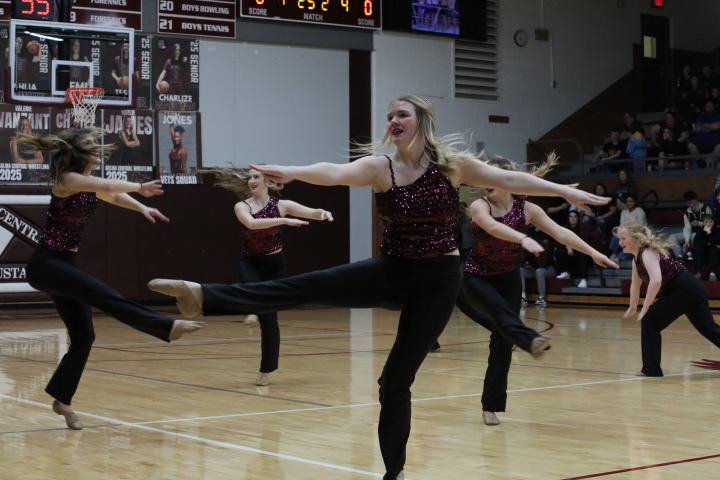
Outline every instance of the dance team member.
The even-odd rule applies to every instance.
[[[472,218],[473,248],[464,268],[464,296],[471,305],[488,313],[493,318],[490,324],[476,320],[476,314],[469,317],[490,330],[490,351],[482,396],[483,420],[486,425],[497,425],[501,423],[495,412],[505,412],[507,400],[507,384],[512,355],[513,343],[539,358],[551,341],[525,325],[519,316],[522,297],[522,282],[519,268],[522,262],[522,247],[534,254],[539,254],[545,250],[540,244],[527,235],[528,224],[533,225],[559,242],[591,256],[598,265],[619,268],[604,255],[591,247],[571,231],[558,225],[540,207],[506,190],[486,187],[484,197],[472,203],[470,207]],[[503,158],[491,158],[487,164],[509,172],[516,169],[515,163]],[[551,155],[546,163],[531,173],[542,178],[556,163],[555,155]]]
[[[94,307],[117,319],[131,327],[165,341],[176,340],[184,334],[201,328],[202,322],[171,319],[125,298],[103,283],[77,268],[77,253],[85,223],[95,212],[98,198],[121,207],[137,211],[154,224],[156,218],[165,221],[170,220],[156,209],[148,207],[129,196],[127,192],[136,192],[146,197],[163,194],[163,190],[159,180],[139,184],[120,180],[112,180],[91,176],[91,172],[112,149],[96,143],[103,133],[102,129],[70,129],[53,136],[18,134],[16,139],[41,151],[51,151],[50,177],[54,181],[44,232],[27,266],[27,279],[32,287],[50,295],[66,327],[70,338],[70,346],[46,387],[46,392],[55,399],[52,405],[53,412],[64,417],[69,428],[79,430],[84,426],[71,407],[73,397],[77,389],[95,337],[90,307]]]
[[[321,209],[312,209],[289,200],[282,200],[270,195],[269,191],[278,192],[285,186],[266,179],[259,171],[251,169],[223,168],[201,169],[201,173],[214,174],[218,179],[214,185],[233,191],[243,200],[236,203],[234,211],[241,224],[244,241],[243,255],[237,266],[237,273],[240,283],[252,283],[283,278],[285,274],[286,261],[283,251],[281,226],[286,225],[299,227],[310,223],[296,218],[284,218],[288,215],[309,219],[334,221],[331,212]],[[280,342],[280,333],[277,312],[269,312],[258,315],[261,329],[261,348],[262,354],[259,372],[255,384],[259,386],[269,385],[268,374],[278,369]]]
[[[663,376],[661,361],[662,339],[661,332],[676,320],[680,315],[685,314],[699,333],[720,348],[720,326],[715,322],[709,306],[707,291],[699,280],[687,270],[683,264],[669,257],[666,251],[674,244],[674,240],[636,222],[627,222],[613,230],[620,240],[620,245],[625,253],[634,255],[633,268],[629,307],[622,318],[628,319],[637,313],[641,284],[646,281],[648,285],[642,308],[637,318],[641,325],[641,345],[643,366],[637,376],[658,377]]]
[[[280,280],[242,285],[200,284],[178,280],[155,279],[148,284],[151,289],[176,297],[182,312],[191,316],[217,308],[235,308],[238,312],[257,313],[290,309],[309,304],[346,308],[401,308],[397,335],[379,380],[381,409],[378,430],[381,450],[386,470],[384,480],[402,479],[411,419],[411,387],[417,371],[451,315],[460,286],[461,272],[458,250],[456,213],[459,207],[459,184],[487,186],[536,195],[561,195],[580,208],[587,208],[582,204],[607,201],[594,195],[517,172],[510,172],[490,167],[476,159],[471,152],[457,150],[458,135],[441,138],[436,133],[436,113],[429,101],[419,96],[407,95],[392,101],[387,116],[387,129],[382,141],[359,148],[365,156],[347,164],[318,163],[299,167],[262,165],[251,166],[275,182],[286,183],[295,179],[318,185],[372,186],[379,215],[384,219],[381,254],[376,258]],[[393,144],[396,148],[393,154],[381,156],[372,155]]]

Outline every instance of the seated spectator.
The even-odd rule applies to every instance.
[[[720,175],[717,176],[716,181],[713,190],[713,192],[708,195],[705,205],[711,208],[715,214],[716,218],[716,222],[719,226],[718,219],[718,215],[720,215],[719,206],[720,208],[720,198],[718,195],[720,192]]]
[[[589,256],[583,253],[566,246],[556,248],[556,257],[558,269],[563,272],[556,278],[567,279],[571,278],[571,271],[577,272],[575,278],[580,278],[578,288],[587,288],[587,277],[589,270],[591,260]],[[584,241],[592,246],[597,244],[597,233],[588,223],[580,222],[577,210],[568,212],[568,221],[565,227],[577,235]]]
[[[618,210],[622,211],[627,208],[625,200],[628,195],[633,195],[637,197],[638,194],[636,186],[630,177],[627,170],[623,168],[618,171],[618,182],[616,185],[614,193],[612,196]]]
[[[717,280],[715,273],[718,263],[718,257],[720,257],[720,228],[716,225],[712,215],[707,214],[702,216],[702,228],[698,231],[693,244],[693,254],[695,258],[695,270],[698,272],[694,275],[698,278],[702,278],[702,270],[707,268],[710,273],[707,279],[713,282]]]
[[[617,215],[618,211],[614,201],[604,205],[589,205],[589,211],[583,218],[583,222],[593,225],[598,232],[600,239],[604,238],[611,232],[613,227],[617,225]],[[594,193],[599,196],[613,198],[608,193],[604,184],[598,183],[594,188]]]
[[[626,152],[629,158],[636,159],[643,159],[647,157],[646,140],[644,133],[644,128],[641,122],[636,121],[630,126],[631,134],[626,148]],[[634,172],[645,171],[645,160],[636,160],[632,162]]]
[[[691,132],[691,127],[687,125],[687,123],[677,118],[677,112],[673,109],[667,109],[663,120],[654,124],[650,131],[651,138],[650,143],[657,148],[663,140],[662,133],[665,128],[669,128],[673,130],[674,138],[677,142],[685,143],[689,140]],[[658,156],[657,153],[653,154],[649,154],[649,156]]]
[[[549,247],[549,241],[546,240],[541,243],[545,249],[537,258],[523,250],[524,256],[523,264],[520,269],[522,285],[522,303],[527,304],[526,288],[525,287],[527,278],[536,278],[537,282],[539,298],[534,305],[546,305],[546,278],[555,278],[556,272],[553,263],[553,249]]]
[[[680,101],[683,102],[686,100],[688,92],[691,87],[691,69],[689,65],[684,65],[681,73],[676,82],[676,87],[679,94]]]
[[[691,78],[690,86],[682,109],[685,119],[693,124],[698,116],[703,112],[704,103],[707,98],[707,92],[700,84],[697,76],[693,75]]]
[[[669,170],[678,170],[682,168],[683,164],[687,159],[674,160],[669,157],[678,156],[686,156],[689,152],[687,147],[687,143],[677,141],[674,137],[674,131],[669,127],[665,127],[662,132],[662,139],[660,142],[658,156],[660,157],[658,161],[658,168],[660,171]]]
[[[550,201],[550,205],[547,210],[548,215],[559,225],[564,225],[566,222],[568,212],[571,206],[564,198],[560,197],[551,197]]]
[[[625,112],[623,116],[623,124],[621,128],[621,132],[620,137],[621,140],[629,140],[632,135],[631,126],[636,120],[636,114],[632,112]]]
[[[638,202],[635,195],[627,195],[626,200],[627,209],[622,211],[620,217],[619,225],[622,225],[629,221],[633,221],[637,222],[643,226],[647,226],[647,219],[644,210],[638,206]],[[632,256],[621,251],[618,237],[614,236],[611,241],[610,248],[613,252],[610,258],[614,261],[621,260],[630,260]]]
[[[610,141],[605,144],[597,155],[592,160],[593,163],[601,162],[601,164],[591,169],[591,172],[599,173],[614,172],[618,170],[621,166],[619,163],[605,163],[619,159],[626,158],[626,152],[627,140],[620,140],[620,134],[622,133],[622,129],[618,127],[612,129],[611,134]]]
[[[693,260],[692,249],[692,243],[696,235],[703,227],[702,220],[702,216],[706,214],[712,215],[712,209],[697,201],[697,193],[694,191],[688,191],[683,196],[687,206],[687,209],[684,215],[684,223],[682,232],[673,234],[670,237],[674,239],[676,243],[671,248],[676,258],[681,259]]]
[[[720,115],[715,110],[714,103],[710,100],[705,101],[703,114],[697,117],[695,121],[695,132],[697,132],[697,137],[689,141],[688,145],[688,149],[691,155],[707,154],[710,153],[720,155]],[[694,159],[691,163],[691,168],[698,168],[694,164]],[[704,166],[707,161],[703,161]]]
[[[716,87],[711,88],[708,98],[710,100],[712,100],[715,105],[715,110],[719,112],[720,112],[720,87]]]
[[[702,87],[707,91],[705,92],[710,92],[712,88],[718,86],[717,77],[713,72],[711,68],[708,64],[702,67],[702,72],[699,76],[699,82]]]

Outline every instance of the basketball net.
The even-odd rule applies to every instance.
[[[76,88],[68,88],[66,92],[66,102],[73,104],[73,117],[82,125],[88,125],[93,126],[95,122],[95,114],[98,103],[104,97],[104,89],[93,87],[78,87]]]

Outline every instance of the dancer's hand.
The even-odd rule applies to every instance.
[[[310,223],[307,221],[301,220],[294,218],[285,218],[286,223],[285,224],[289,226],[299,227],[302,226],[307,225]]]
[[[333,222],[334,220],[332,213],[326,210],[323,210],[321,214],[321,216],[320,220],[326,220],[330,222]]]
[[[141,183],[141,187],[138,193],[145,197],[150,197],[163,194],[164,192],[162,188],[161,180],[152,180],[152,181]]]
[[[294,180],[290,172],[291,167],[276,165],[250,165],[251,168],[264,174],[267,179],[283,184],[286,184]]]
[[[644,317],[647,312],[647,308],[643,307],[643,308],[644,309],[640,310],[640,314],[638,314],[638,316],[637,320],[634,321],[638,322],[642,322],[643,317]]]
[[[628,308],[628,309],[623,316],[623,319],[627,319],[633,316],[637,312],[637,308]]]
[[[612,267],[619,270],[619,266],[608,258],[607,256],[598,252],[594,252],[592,256],[593,261],[597,264],[604,268]]]
[[[604,205],[608,203],[612,200],[610,197],[606,197],[600,196],[574,188],[569,188],[569,191],[563,195],[570,203],[586,213],[590,213],[590,210],[587,204],[594,205]]]
[[[521,239],[520,244],[524,249],[538,257],[541,253],[545,251],[544,247],[539,243],[535,240],[528,236],[526,236]]]
[[[170,222],[170,219],[162,214],[160,211],[155,208],[151,208],[149,207],[143,206],[143,210],[141,212],[152,224],[156,223],[155,218],[157,218],[166,222]]]

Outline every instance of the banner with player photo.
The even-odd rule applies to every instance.
[[[200,113],[192,112],[158,111],[157,115],[155,136],[156,142],[156,161],[162,183],[167,185],[180,184],[194,184],[201,183],[202,177],[197,171],[202,168],[201,151],[201,140]]]
[[[0,103],[5,101],[7,85],[6,84],[6,77],[5,73],[8,66],[10,53],[9,48],[9,28],[6,26],[0,26],[0,51],[4,53],[0,57]]]
[[[9,184],[47,184],[49,176],[49,152],[31,152],[32,147],[18,142],[13,138],[18,132],[46,134],[50,133],[50,108],[44,107],[17,105],[4,105],[0,106],[0,183]]]
[[[104,139],[104,145],[114,144],[117,148],[110,157],[104,163],[103,178],[126,180],[133,182],[146,182],[156,178],[154,156],[155,148],[154,141],[155,119],[152,112],[145,110],[103,110],[103,127],[106,132]]]
[[[153,37],[154,46],[152,55],[153,75],[153,95],[152,105],[155,110],[191,111],[199,110],[199,71],[200,64],[198,39]]]

